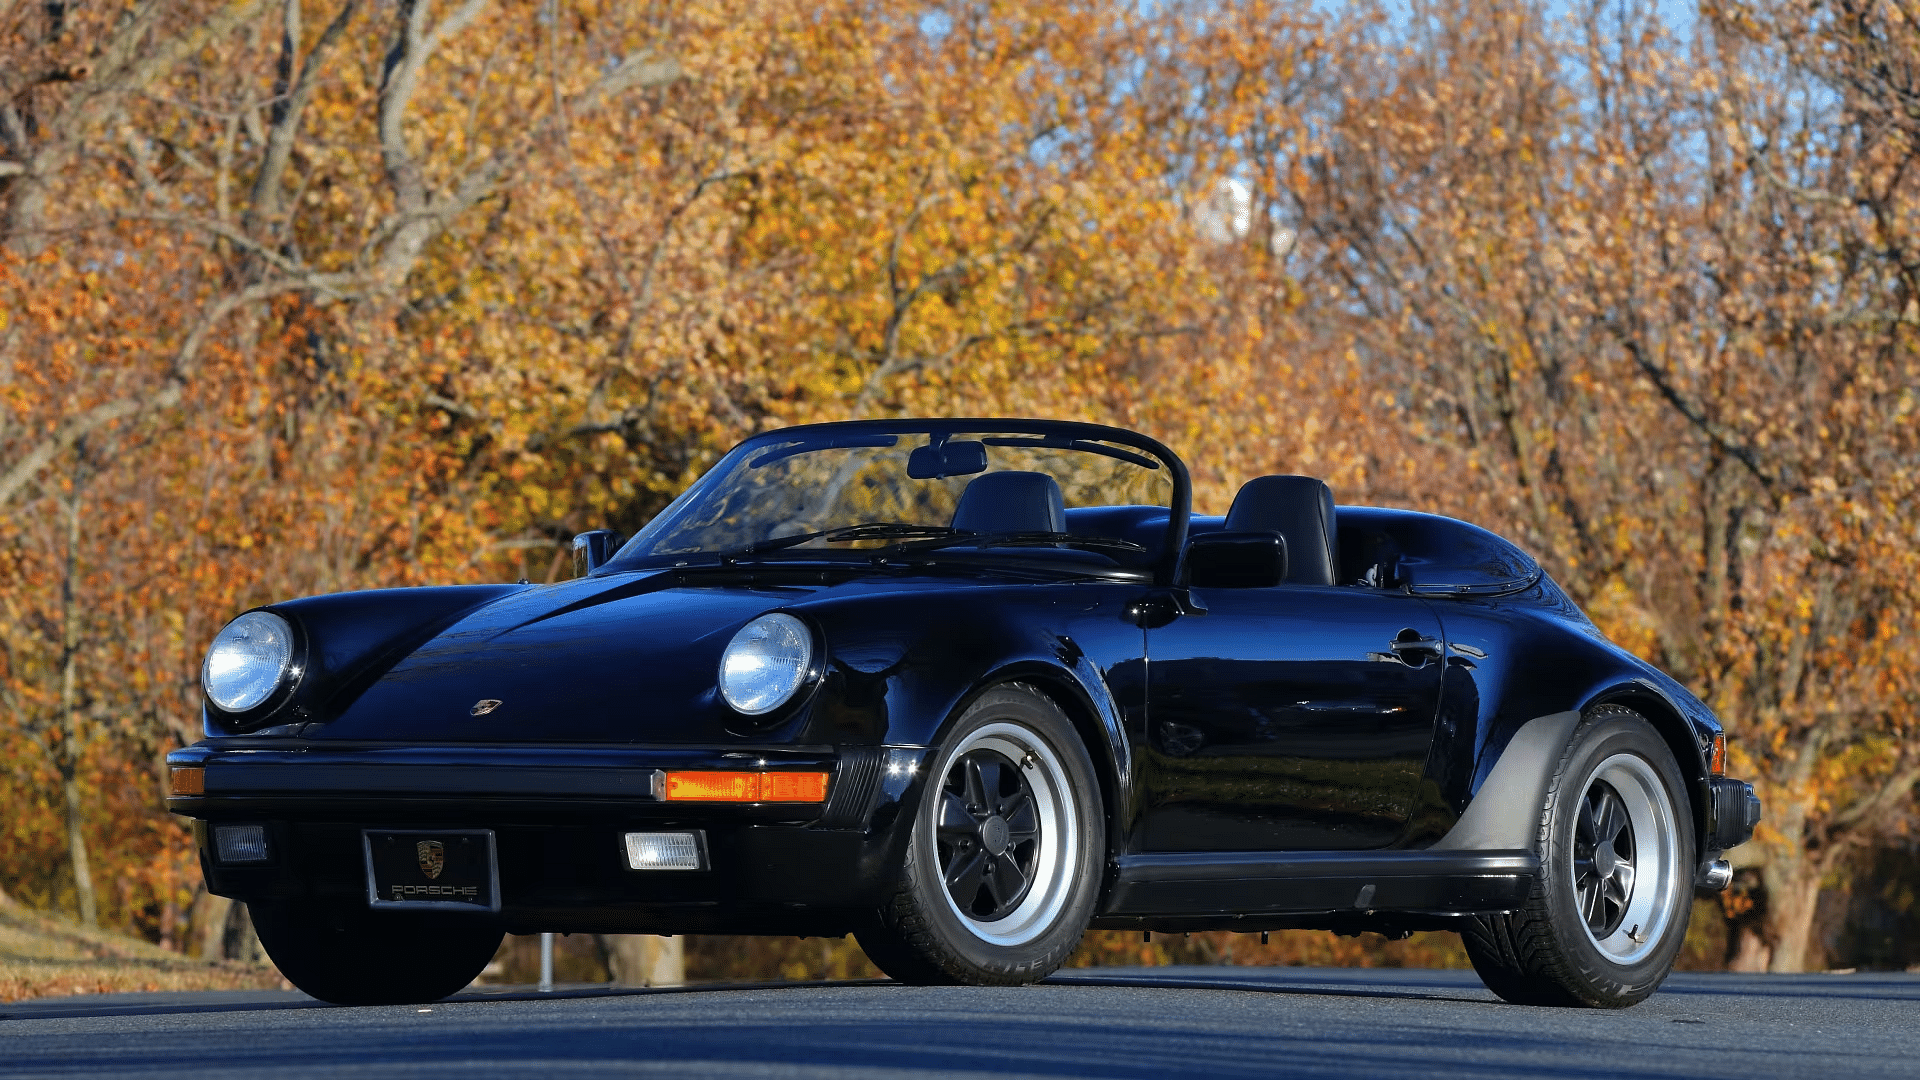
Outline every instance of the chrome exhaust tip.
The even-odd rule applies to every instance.
[[[1697,875],[1697,888],[1718,892],[1726,889],[1730,883],[1733,876],[1733,869],[1729,861],[1724,859],[1716,859],[1701,865]]]

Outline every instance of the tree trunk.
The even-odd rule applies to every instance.
[[[76,469],[72,494],[67,506],[68,513],[67,548],[62,586],[62,652],[60,720],[63,726],[57,760],[64,791],[64,813],[70,861],[81,924],[90,927],[98,926],[97,904],[84,837],[84,809],[77,780],[83,754],[82,725],[77,677],[77,661],[82,640],[77,582],[82,473]]]
[[[230,902],[222,936],[222,955],[224,959],[237,960],[252,963],[264,963],[268,959],[253,927],[248,908],[244,903]]]
[[[595,935],[606,954],[608,968],[615,984],[625,986],[679,986],[685,984],[684,937],[665,937],[649,935]]]
[[[65,799],[65,818],[68,846],[81,924],[90,927],[98,926],[97,903],[83,831],[83,811],[77,779],[68,774],[63,780]]]
[[[223,959],[226,931],[232,900],[206,891],[203,884],[194,899],[192,917],[192,931],[195,947],[190,951],[201,959],[212,960]]]
[[[1823,874],[1821,869],[1805,858],[1775,859],[1762,871],[1766,886],[1765,919],[1773,947],[1767,970],[1778,973],[1806,971],[1813,934],[1813,926]]]
[[[1748,923],[1740,923],[1731,927],[1735,937],[1734,945],[1727,960],[1727,970],[1735,972],[1762,972],[1768,970],[1773,953],[1772,949],[1758,931],[1758,927]]]

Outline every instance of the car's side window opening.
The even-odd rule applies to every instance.
[[[1339,583],[1348,586],[1382,589],[1395,589],[1401,584],[1401,561],[1403,553],[1397,541],[1384,529],[1353,525],[1344,525],[1338,529]]]
[[[1493,595],[1525,587],[1540,576],[1540,566],[1531,556],[1501,537],[1466,522],[1422,513],[1364,507],[1341,507],[1336,510],[1339,580],[1343,585],[1437,595]]]

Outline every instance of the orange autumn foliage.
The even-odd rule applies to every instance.
[[[1877,57],[1914,55],[1910,31],[1878,4],[1847,0],[1880,29],[1856,41],[1817,4],[1721,5],[1676,37],[1649,5],[1418,4],[1415,18],[1336,14],[1306,0],[1168,4],[747,0],[625,5],[597,0],[168,0],[139,6],[15,5],[0,10],[0,704],[0,887],[184,946],[197,879],[187,834],[160,806],[158,759],[197,734],[199,652],[227,616],[276,597],[373,586],[557,576],[573,531],[638,526],[739,436],[774,425],[863,415],[1009,413],[1109,420],[1166,438],[1193,463],[1201,510],[1220,513],[1241,480],[1271,470],[1324,475],[1343,498],[1457,513],[1522,539],[1618,639],[1686,680],[1728,719],[1737,769],[1761,782],[1771,817],[1743,864],[1764,878],[1766,916],[1738,947],[1746,963],[1807,963],[1813,899],[1849,851],[1906,828],[1914,809],[1914,370],[1909,133]]]

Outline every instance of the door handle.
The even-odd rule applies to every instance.
[[[1127,616],[1145,629],[1157,629],[1184,615],[1203,615],[1207,613],[1207,607],[1184,588],[1156,590],[1131,602],[1126,609]]]
[[[1442,639],[1407,635],[1413,631],[1406,631],[1390,643],[1390,647],[1394,654],[1403,660],[1407,660],[1409,654],[1431,654],[1437,657],[1442,653],[1444,646]]]

